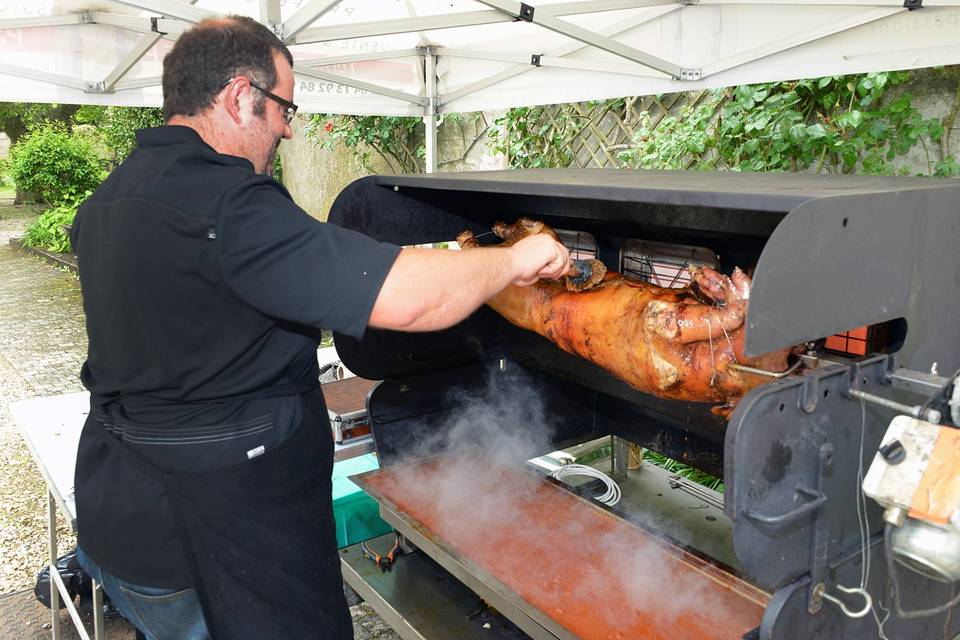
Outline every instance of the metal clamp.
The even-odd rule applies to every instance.
[[[792,510],[780,515],[774,516],[770,516],[759,514],[753,511],[747,511],[743,514],[750,519],[760,524],[777,528],[780,528],[807,514],[815,512],[827,501],[827,497],[823,492],[812,489],[799,483],[796,487],[796,493],[812,498],[810,501]]]
[[[866,616],[872,608],[873,604],[871,595],[864,589],[860,587],[849,588],[841,585],[837,585],[837,589],[842,592],[848,594],[859,594],[864,598],[865,604],[862,610],[856,611],[851,611],[842,600],[826,592],[824,585],[821,582],[816,589],[820,597],[829,601],[838,606],[847,617],[855,619]]]

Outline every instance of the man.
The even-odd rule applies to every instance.
[[[543,235],[506,247],[460,253],[400,248],[309,218],[269,176],[279,140],[292,137],[294,79],[289,51],[264,27],[245,17],[208,20],[182,35],[163,63],[165,127],[137,132],[139,147],[80,208],[70,239],[78,255],[90,346],[81,377],[91,394],[91,410],[81,438],[75,477],[81,562],[101,583],[121,611],[150,639],[251,638],[352,638],[351,622],[342,591],[331,506],[332,438],[317,375],[316,349],[319,327],[361,337],[367,326],[408,331],[436,330],[458,323],[505,286],[562,276],[570,265],[565,248]]]

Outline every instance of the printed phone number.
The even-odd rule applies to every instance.
[[[334,83],[329,83],[301,81],[299,87],[299,92],[311,92],[335,94],[345,94],[364,95],[369,92],[365,90]]]

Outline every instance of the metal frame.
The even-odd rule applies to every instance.
[[[487,87],[528,72],[535,70],[537,68],[528,62],[505,70],[461,88],[448,93],[443,97],[447,104]],[[681,9],[681,5],[677,4],[670,6],[664,6],[653,15],[636,18],[632,20],[626,20],[615,27],[600,33],[607,37],[611,37]],[[579,42],[575,42],[543,54],[541,61],[545,56],[549,61],[553,58],[562,59],[574,53],[584,50],[588,46]],[[658,73],[639,66],[638,70],[648,73]]]
[[[314,22],[341,3],[343,0],[311,0],[306,6],[301,9],[289,19],[282,24],[282,38],[284,42],[289,43],[295,40],[296,36]]]
[[[535,640],[577,640],[574,636],[539,611],[531,608],[516,594],[493,577],[486,574],[478,569],[456,551],[436,542],[423,533],[413,521],[388,500],[366,486],[361,485],[380,505],[380,517],[446,570]]]
[[[260,19],[290,46],[407,33],[428,33],[433,30],[464,28],[499,23],[524,22],[569,38],[571,42],[553,50],[520,55],[428,46],[412,50],[306,59],[295,66],[296,74],[361,90],[410,104],[423,117],[427,131],[427,167],[435,167],[435,117],[455,109],[458,100],[541,67],[614,74],[624,76],[696,82],[820,39],[907,11],[902,0],[584,0],[566,3],[545,3],[532,6],[513,0],[476,0],[491,9],[313,27],[317,20],[338,7],[343,0],[311,0],[285,21],[281,21],[280,0],[258,0]],[[616,35],[694,4],[841,7],[864,7],[864,12],[780,39],[699,68],[690,68],[617,41]],[[0,20],[0,30],[99,24],[146,34],[103,79],[77,78],[11,65],[0,65],[0,73],[94,94],[133,90],[159,85],[159,77],[126,79],[131,70],[162,38],[175,39],[195,22],[219,14],[181,0],[114,0],[117,4],[156,14],[152,16],[118,11],[85,10],[74,14]],[[380,85],[324,71],[321,67],[351,61],[385,60],[417,55],[424,74],[420,96]],[[443,56],[504,62],[513,66],[442,94],[436,80],[436,67]],[[594,31],[576,25],[570,18],[578,15],[648,7],[648,15],[626,20],[609,29]],[[573,55],[588,49],[602,50],[617,57],[609,62],[576,59]],[[960,7],[960,0],[924,0],[922,7]]]
[[[48,537],[51,616],[51,628],[53,640],[60,640],[63,636],[61,630],[60,610],[61,600],[69,615],[77,633],[84,640],[92,640],[82,620],[75,604],[70,597],[69,592],[60,575],[57,568],[58,553],[56,513],[57,509],[57,501],[53,492],[48,489],[47,502],[48,524]],[[105,622],[103,610],[103,590],[95,578],[92,582],[93,598],[92,607],[94,614],[94,629],[93,640],[102,640],[105,636]]]

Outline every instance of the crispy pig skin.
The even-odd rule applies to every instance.
[[[589,360],[640,391],[668,399],[719,404],[714,410],[725,416],[747,391],[771,379],[728,369],[732,361],[771,371],[786,370],[789,348],[748,359],[743,353],[744,329],[750,290],[750,277],[737,268],[730,277],[705,267],[692,270],[693,284],[682,288],[666,288],[627,279],[615,272],[607,272],[602,282],[586,292],[569,291],[562,282],[544,280],[527,287],[509,286],[486,303],[515,326],[538,333],[566,351]],[[497,222],[494,231],[508,245],[533,232],[556,234],[545,225],[522,218],[512,225]],[[471,232],[461,233],[456,240],[464,250],[478,245]]]

